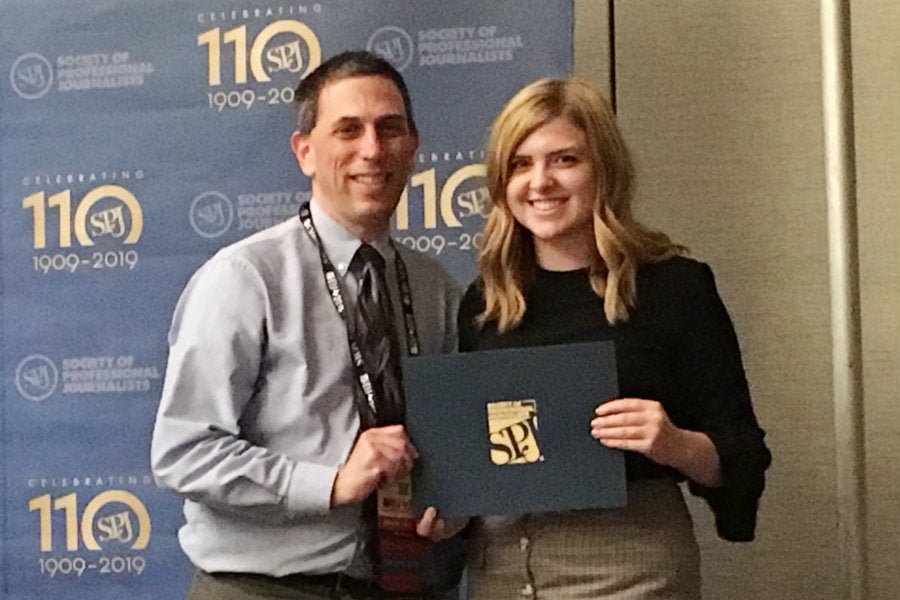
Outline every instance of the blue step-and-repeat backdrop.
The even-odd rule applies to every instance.
[[[299,171],[288,144],[294,121],[291,102],[296,81],[326,58],[345,49],[367,48],[389,59],[408,80],[421,137],[416,166],[395,218],[394,229],[398,241],[438,257],[463,284],[472,278],[487,204],[483,159],[487,125],[506,99],[537,76],[563,76],[572,70],[572,0],[324,0],[320,2],[193,0],[3,0],[0,15],[0,246],[2,313],[2,385],[0,460],[2,523],[2,598],[12,600],[178,599],[183,596],[191,570],[175,539],[181,519],[179,498],[155,487],[149,469],[149,441],[164,373],[167,331],[175,301],[191,273],[218,248],[290,217],[309,196],[309,183]]]

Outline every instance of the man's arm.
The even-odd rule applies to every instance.
[[[283,454],[250,442],[241,435],[241,421],[257,387],[266,341],[265,327],[268,303],[265,285],[256,271],[241,261],[213,260],[192,278],[177,305],[169,337],[170,349],[166,377],[152,441],[151,462],[154,475],[158,483],[200,503],[256,516],[287,512],[324,513],[330,509],[331,489],[338,468],[318,464],[298,462]]]

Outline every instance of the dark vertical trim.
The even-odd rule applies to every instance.
[[[609,68],[610,90],[610,99],[614,112],[617,108],[616,73],[616,39],[615,16],[615,0],[609,0],[608,8],[609,20],[608,18],[609,34]]]

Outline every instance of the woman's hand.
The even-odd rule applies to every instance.
[[[673,458],[676,453],[679,440],[678,430],[671,422],[661,404],[657,401],[632,398],[610,400],[598,406],[595,411],[596,417],[591,423],[591,434],[607,447],[638,452],[663,465],[672,466]]]
[[[607,447],[637,452],[662,465],[675,468],[700,484],[712,486],[721,484],[721,471],[717,452],[709,437],[703,433],[680,429],[673,424],[660,403],[653,400],[633,398],[623,398],[609,401],[599,405],[595,411],[596,416],[591,422],[591,435]]]

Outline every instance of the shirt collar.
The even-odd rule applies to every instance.
[[[310,211],[319,238],[326,254],[336,270],[343,277],[346,273],[352,259],[362,242],[333,219],[312,199],[310,203]],[[384,258],[389,265],[393,256],[394,250],[390,241],[389,230],[370,243]]]

